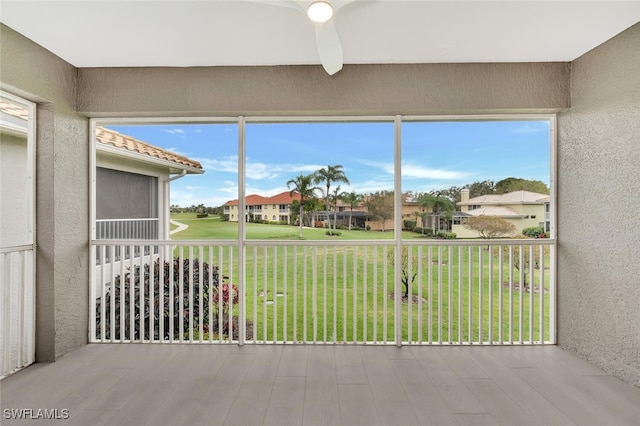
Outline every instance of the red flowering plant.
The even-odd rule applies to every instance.
[[[215,288],[212,298],[213,307],[217,310],[222,305],[222,312],[226,314],[229,310],[229,306],[238,303],[238,299],[239,295],[237,286],[233,284],[224,283],[219,286]]]

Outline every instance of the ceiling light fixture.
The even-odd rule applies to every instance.
[[[307,13],[308,17],[314,22],[323,23],[327,21],[332,18],[333,12],[333,8],[328,2],[321,0],[313,2],[308,8]]]

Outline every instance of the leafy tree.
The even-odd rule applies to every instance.
[[[381,222],[382,232],[385,232],[385,221],[392,218],[394,213],[394,195],[393,191],[385,191],[383,190],[370,194],[365,203],[370,216]]]
[[[315,227],[317,216],[317,211],[321,209],[323,205],[318,198],[314,196],[314,197],[307,199],[304,210],[308,212],[309,220],[309,224],[311,227]]]
[[[315,191],[320,188],[313,186],[314,175],[303,175],[301,174],[294,179],[292,179],[287,182],[287,186],[290,190],[290,195],[293,197],[296,192],[300,195],[299,210],[299,222],[300,226],[299,231],[299,238],[302,238],[302,229],[303,225],[302,220],[305,201],[315,196]]]
[[[450,187],[450,188],[438,191],[439,194],[446,197],[452,201],[455,204],[461,201],[461,191],[463,187],[454,186]]]
[[[432,215],[436,220],[436,226],[433,233],[437,233],[439,226],[439,212],[444,211],[447,216],[450,217],[454,210],[454,206],[450,199],[438,193],[427,193],[425,194],[421,194],[418,199],[418,203],[419,207],[429,209],[432,211]]]
[[[352,191],[348,193],[344,191],[341,195],[342,201],[348,204],[350,208],[349,221],[349,230],[351,230],[352,224],[352,217],[353,207],[357,207],[361,204],[363,200],[363,196]]]
[[[497,216],[488,216],[482,215],[473,217],[467,218],[465,222],[464,227],[470,230],[478,232],[481,238],[486,239],[490,239],[505,235],[509,235],[516,231],[516,226],[504,219]]]
[[[486,180],[482,181],[475,181],[471,184],[464,186],[469,189],[469,197],[472,198],[484,195],[487,195],[496,193],[496,185],[494,181],[490,180]]]
[[[496,183],[495,187],[496,193],[501,194],[522,190],[544,194],[549,194],[549,188],[544,182],[537,180],[530,180],[512,177],[508,177]]]

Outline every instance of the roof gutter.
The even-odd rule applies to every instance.
[[[178,179],[183,177],[187,174],[187,170],[185,169],[183,169],[180,174],[173,176],[167,179],[166,182],[170,182]]]

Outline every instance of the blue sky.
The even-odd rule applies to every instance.
[[[534,179],[549,183],[549,124],[545,121],[497,121],[457,122],[407,122],[402,124],[402,179],[403,191],[421,192],[442,189],[488,179],[498,181],[507,177]],[[361,123],[248,123],[246,129],[246,194],[273,195],[287,190],[286,182],[300,174],[308,174],[328,165],[342,164],[351,184],[341,184],[341,190],[363,193],[393,189],[393,151],[394,131],[392,122]],[[211,124],[186,124],[105,126],[117,131],[201,162],[205,170],[203,175],[186,176],[171,183],[171,204],[217,206],[237,197],[238,132],[235,123]]]

